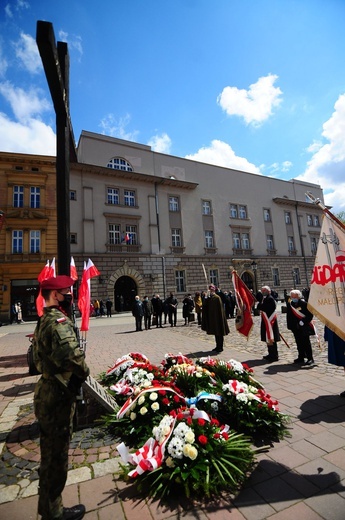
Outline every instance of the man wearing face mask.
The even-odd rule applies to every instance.
[[[302,297],[302,293],[298,290],[295,289],[290,292],[290,300],[287,304],[287,328],[293,332],[297,347],[298,353],[298,358],[294,360],[294,363],[304,365],[308,367],[314,366],[314,363],[312,349],[310,341],[310,336],[315,334],[315,329],[312,322],[313,314],[308,310],[306,301]],[[305,362],[305,357],[308,360]]]
[[[278,357],[277,342],[280,341],[280,336],[277,319],[276,308],[276,302],[271,294],[271,290],[269,286],[264,286],[260,289],[263,297],[262,300],[257,307],[260,311],[261,317],[261,341],[266,342],[268,350],[268,355],[264,355],[264,359],[270,362],[277,361]]]
[[[34,349],[34,358],[36,366],[42,375],[36,386],[34,398],[35,414],[39,423],[41,460],[39,474],[39,492],[38,513],[42,516],[42,520],[81,520],[85,513],[85,507],[81,504],[68,508],[63,507],[62,494],[67,478],[69,444],[72,432],[73,419],[76,403],[76,394],[73,387],[70,383],[78,381],[81,386],[89,374],[89,369],[85,363],[84,354],[80,349],[73,323],[67,315],[72,303],[72,295],[71,290],[74,280],[68,276],[60,275],[46,280],[41,283],[41,293],[45,301],[44,315],[40,318],[34,334],[36,341]]]

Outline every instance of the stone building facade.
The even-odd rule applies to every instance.
[[[116,311],[129,310],[136,294],[150,296],[159,293],[163,299],[172,291],[181,302],[186,293],[206,289],[210,281],[225,290],[232,290],[231,272],[234,267],[247,285],[255,291],[264,284],[269,284],[282,298],[284,289],[308,287],[321,228],[322,210],[306,200],[307,190],[323,202],[322,188],[318,185],[293,180],[285,181],[202,163],[152,151],[149,146],[83,131],[78,142],[78,162],[70,165],[70,247],[80,278],[85,260],[90,257],[102,275],[91,280],[92,299],[112,299]],[[9,320],[11,302],[17,297],[15,287],[37,287],[37,277],[47,260],[56,256],[57,247],[56,236],[57,222],[55,195],[55,158],[20,154],[0,153],[0,209],[6,216],[0,234],[0,322]],[[18,252],[18,230],[23,238]],[[39,246],[35,248],[35,238],[40,237]],[[37,202],[39,193],[39,207],[32,208]]]

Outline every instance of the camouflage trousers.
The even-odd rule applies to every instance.
[[[62,493],[67,479],[68,465],[68,453],[70,440],[72,433],[73,417],[75,410],[75,403],[70,401],[54,381],[46,380],[42,378],[36,386],[34,399],[35,413],[38,420],[40,433],[40,450],[41,458],[39,474],[39,491],[38,512],[44,520],[60,520],[63,515]]]

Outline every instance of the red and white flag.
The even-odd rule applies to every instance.
[[[345,230],[325,212],[323,220],[312,277],[308,302],[308,308],[315,315],[330,329],[345,341]]]
[[[78,276],[75,264],[74,259],[75,258],[71,257],[70,266],[70,277],[75,281],[79,280],[78,279]]]
[[[49,260],[47,260],[47,263],[39,274],[37,279],[40,283],[45,280],[52,277],[55,277],[55,258],[54,258],[51,265],[49,264]],[[45,304],[44,298],[42,297],[41,290],[39,290],[39,293],[36,299],[36,308],[38,316],[40,317],[43,315],[43,311]]]
[[[90,308],[91,298],[90,279],[96,276],[100,275],[100,273],[89,258],[87,265],[84,261],[84,268],[81,283],[79,289],[78,303],[78,307],[81,313],[82,317],[80,331],[89,331]]]
[[[251,310],[256,300],[256,299],[246,285],[238,275],[236,271],[232,271],[232,282],[235,290],[235,294],[238,310],[236,318],[236,328],[239,333],[243,335],[248,339],[253,326],[253,321],[252,314]]]

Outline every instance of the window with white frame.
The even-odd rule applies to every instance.
[[[236,249],[241,249],[240,233],[234,232],[233,235],[233,248]]]
[[[205,247],[208,248],[212,248],[214,247],[213,232],[212,230],[205,230]]]
[[[116,169],[118,170],[131,172],[133,171],[133,167],[132,166],[129,162],[122,158],[118,157],[111,158],[107,165],[108,168]]]
[[[320,226],[320,222],[319,217],[318,215],[314,215],[314,225],[315,227],[319,227]]]
[[[242,248],[245,249],[250,249],[250,244],[249,233],[242,233],[241,238]]]
[[[237,204],[230,204],[230,217],[233,218],[238,218],[238,211]]]
[[[203,200],[202,203],[202,214],[205,215],[210,215],[212,214],[211,201],[205,200]]]
[[[126,225],[126,242],[131,245],[137,245],[137,226],[135,225]]]
[[[136,206],[135,191],[129,190],[124,190],[124,203],[126,206],[130,206],[132,207]]]
[[[244,205],[239,205],[239,218],[242,219],[247,219],[247,207]]]
[[[40,231],[38,230],[31,230],[30,233],[30,253],[39,253],[40,251]]]
[[[288,236],[288,249],[291,253],[291,251],[295,251],[295,247],[294,238],[293,236]]]
[[[185,273],[185,271],[183,270],[177,270],[176,269],[175,274],[176,292],[180,293],[182,292],[186,292]]]
[[[308,213],[307,218],[307,222],[308,226],[312,226],[313,224],[313,222],[312,215],[309,215]]]
[[[40,188],[38,187],[30,187],[30,207],[33,208],[40,208]]]
[[[24,201],[24,188],[25,187],[16,185],[17,186],[13,186],[13,207],[17,208],[19,207],[23,207]]]
[[[108,243],[112,245],[116,245],[121,244],[121,228],[119,224],[109,224],[108,227]]]
[[[209,272],[209,277],[210,283],[218,287],[219,283],[219,274],[218,269],[210,269]]]
[[[273,284],[275,286],[280,286],[280,281],[279,268],[272,268],[272,272]]]
[[[264,221],[269,222],[271,221],[271,214],[270,209],[264,209]]]
[[[311,237],[311,248],[312,254],[316,254],[317,250],[317,238],[315,237]]]
[[[107,203],[110,204],[118,205],[120,201],[119,200],[119,189],[115,188],[112,188],[108,187],[107,190]]]
[[[169,196],[169,211],[174,212],[178,212],[179,210],[179,198],[175,196]]]
[[[12,253],[15,254],[22,253],[23,251],[23,231],[21,230],[13,230],[12,233]]]
[[[274,250],[274,245],[273,236],[271,235],[267,235],[266,237],[267,249],[270,250]]]
[[[173,247],[181,247],[181,229],[176,228],[172,228],[171,231],[172,248]]]
[[[300,272],[299,268],[293,268],[293,273],[292,271],[293,277],[294,285],[300,285],[301,283]]]
[[[291,213],[286,211],[285,214],[285,223],[287,224],[291,224]]]

